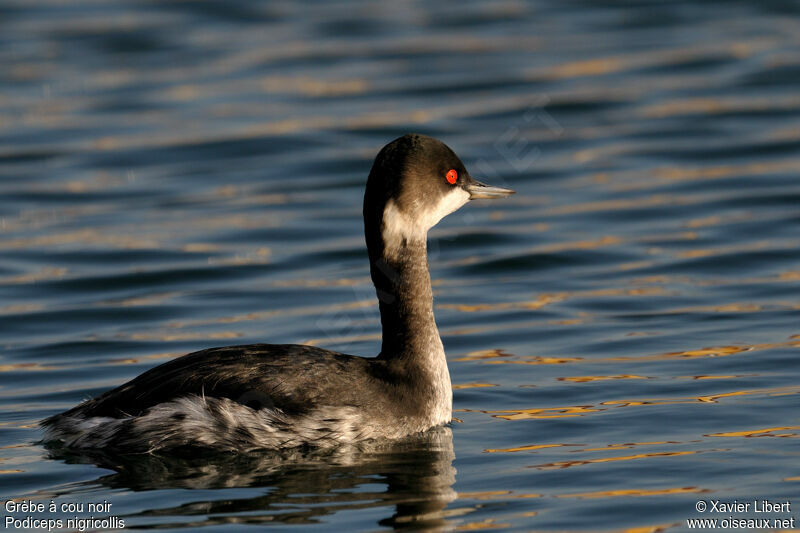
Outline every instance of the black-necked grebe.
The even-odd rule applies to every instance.
[[[375,358],[352,356],[310,346],[257,344],[214,348],[189,354],[154,368],[111,391],[43,421],[45,440],[60,440],[69,448],[101,448],[123,452],[150,452],[188,446],[225,450],[279,449],[300,446],[324,447],[376,438],[397,438],[451,422],[452,389],[443,346],[435,323],[426,249],[427,231],[448,214],[475,198],[501,198],[514,191],[485,185],[472,178],[454,152],[442,142],[424,135],[408,134],[387,144],[377,155],[367,181],[363,212],[371,275],[378,295],[382,329],[381,353]]]

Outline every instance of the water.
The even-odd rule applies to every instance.
[[[134,528],[232,530],[266,524],[293,530],[376,530],[389,528],[641,531],[684,530],[687,517],[754,518],[754,512],[697,512],[697,501],[800,500],[798,392],[800,332],[800,127],[798,6],[788,2],[470,2],[437,6],[414,3],[80,2],[4,2],[0,9],[0,395],[2,496],[50,504],[112,503],[107,513]],[[475,175],[519,191],[507,201],[475,203],[442,221],[430,238],[437,317],[452,373],[456,422],[448,428],[406,442],[328,457],[159,457],[53,456],[38,443],[37,422],[182,353],[213,346],[259,342],[300,342],[368,356],[378,352],[379,322],[362,239],[361,196],[371,160],[381,145],[410,130],[437,136],[454,148]],[[68,511],[34,517],[90,516]],[[768,515],[789,519],[795,510]]]

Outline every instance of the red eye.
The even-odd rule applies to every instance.
[[[447,172],[446,177],[447,181],[451,184],[455,184],[457,180],[458,176],[456,170],[452,169]]]

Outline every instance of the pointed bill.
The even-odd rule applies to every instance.
[[[470,195],[470,200],[477,199],[493,199],[505,197],[515,193],[515,190],[492,186],[485,184],[473,179],[472,182],[468,183],[465,188]]]

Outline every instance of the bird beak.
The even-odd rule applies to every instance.
[[[505,197],[515,193],[515,191],[510,189],[492,186],[480,182],[471,177],[471,181],[465,186],[466,191],[470,194],[470,200],[479,199],[493,199]]]

